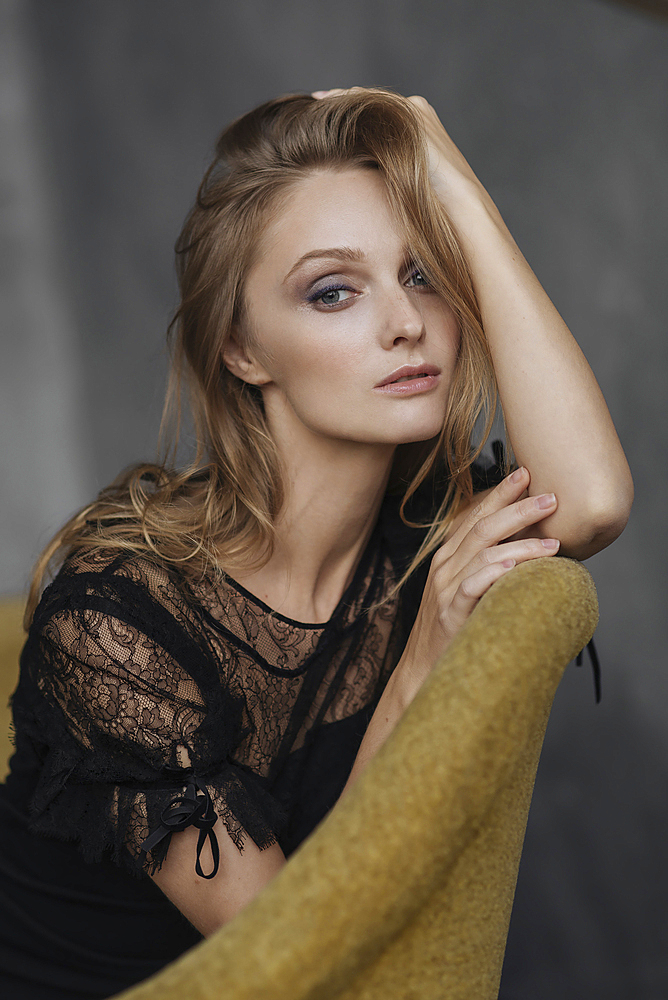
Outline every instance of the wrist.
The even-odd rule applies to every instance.
[[[480,239],[498,238],[499,234],[512,241],[512,237],[504,223],[501,215],[491,197],[478,181],[462,177],[454,184],[446,184],[445,180],[440,181],[436,179],[432,182],[435,193],[448,215],[466,249],[470,249]]]
[[[430,673],[436,661],[424,656],[413,656],[406,650],[399,661],[390,679],[393,684],[392,697],[400,706],[402,714],[406,710],[421,688]]]

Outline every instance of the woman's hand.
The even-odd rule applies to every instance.
[[[419,610],[404,652],[397,668],[412,698],[482,597],[492,585],[518,563],[556,554],[560,544],[555,538],[511,538],[555,512],[558,503],[553,494],[520,498],[529,486],[530,476],[526,468],[519,468],[466,511],[448,539],[434,554]]]
[[[407,98],[408,102],[413,105],[427,142],[430,180],[435,191],[447,210],[454,212],[459,201],[465,201],[473,197],[483,201],[487,209],[496,212],[496,207],[468,163],[443,126],[434,109],[425,98],[417,95]],[[312,92],[312,96],[319,99],[361,89],[354,87]]]
[[[524,496],[531,478],[526,468],[519,468],[495,488],[482,495],[458,517],[453,531],[445,543],[434,553],[421,603],[405,649],[385,688],[364,736],[344,792],[350,787],[386,740],[452,640],[487,590],[518,563],[555,554],[560,549],[557,539],[532,537],[519,539],[513,536],[530,528],[556,511],[557,501],[553,494],[534,497]]]
[[[478,198],[484,202],[488,210],[496,211],[496,207],[464,157],[446,131],[433,107],[422,96],[412,96],[407,99],[417,112],[427,143],[430,179],[433,187],[440,200],[448,210],[453,211],[458,203],[471,197]]]

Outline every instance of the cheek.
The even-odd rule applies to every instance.
[[[363,352],[355,350],[354,346],[348,346],[344,340],[329,340],[305,344],[293,353],[290,366],[283,365],[278,382],[295,409],[306,419],[307,414],[328,413],[333,409],[341,415],[351,409],[355,410],[360,404],[359,393],[369,379],[367,358],[365,369]]]
[[[348,314],[341,313],[339,317],[328,317],[329,323],[293,322],[272,338],[271,353],[271,372],[277,384],[287,392],[316,393],[321,391],[323,385],[341,384],[369,368],[368,344]]]
[[[452,366],[457,359],[461,343],[461,334],[458,320],[450,308],[443,303],[439,303],[425,313],[425,322],[427,329],[432,331],[432,341],[434,348],[442,354],[444,363]]]

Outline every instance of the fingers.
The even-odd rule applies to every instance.
[[[453,634],[460,628],[471,613],[479,600],[492,586],[499,579],[520,563],[554,555],[558,552],[560,543],[557,539],[545,539],[531,538],[511,542],[485,549],[459,574],[460,580],[445,615],[444,626],[447,632]]]
[[[433,106],[422,96],[415,95],[407,98],[409,103],[413,105],[426,130],[428,136],[431,140],[444,139],[448,145],[452,145],[453,151],[457,150],[445,129]]]
[[[412,95],[406,99],[423,113],[431,113],[435,114],[433,107],[430,104],[424,97],[417,95]]]
[[[482,517],[474,523],[464,543],[469,547],[477,548],[482,546],[495,545],[521,530],[537,523],[556,511],[557,505],[555,494],[544,494],[537,497],[527,497]]]
[[[318,90],[310,93],[312,97],[319,98],[330,95],[343,93],[349,90],[365,89],[358,86],[354,86],[349,88],[335,88],[324,90]],[[414,95],[405,99],[418,106],[425,108],[430,108],[431,106],[424,97]]]
[[[350,88],[335,88],[327,90],[312,91],[311,96],[317,99],[321,99],[330,96],[339,95],[351,91],[365,89],[355,86]]]
[[[555,494],[547,494],[536,497],[523,496],[531,480],[527,469],[519,468],[491,491],[466,515],[453,533],[434,555],[434,569],[447,565],[451,579],[471,570],[476,571],[486,564],[497,563],[507,557],[519,562],[555,554],[559,547],[558,539],[531,537],[531,527],[550,516],[558,508]],[[515,537],[519,534],[530,537]]]
[[[508,558],[486,566],[462,580],[455,594],[453,604],[461,606],[470,605],[468,612],[469,614],[472,607],[483,596],[496,580],[511,570],[517,564],[513,558]]]
[[[471,509],[461,525],[460,534],[464,535],[473,527],[476,522],[488,515],[504,508],[517,501],[528,488],[530,484],[530,474],[526,468],[520,467],[509,475],[495,487],[487,492],[479,502]]]
[[[431,114],[433,117],[437,117],[433,108],[426,99],[417,95],[406,98],[422,115],[427,115]],[[366,89],[356,86],[348,88],[334,88],[326,90],[319,90],[311,92],[311,96],[317,99],[321,99],[330,96],[335,96],[352,91]]]
[[[516,564],[514,559],[510,558],[485,566],[461,581],[444,614],[440,617],[443,630],[446,636],[453,637],[464,623],[474,609],[480,599],[491,587],[498,580],[510,571]]]
[[[529,471],[521,467],[510,475],[484,498],[464,519],[452,537],[453,547],[464,545],[470,555],[484,547],[495,545],[522,530],[545,519],[557,510],[557,501],[554,494],[544,494],[537,497],[521,497],[530,484]]]
[[[560,545],[559,539],[553,538],[542,538],[532,537],[524,539],[515,540],[483,549],[471,562],[472,568],[494,564],[510,559],[516,564],[538,558],[554,555],[558,552]]]
[[[434,554],[416,625],[424,620],[439,621],[439,630],[433,634],[448,643],[462,626],[480,599],[494,583],[519,563],[555,555],[559,549],[559,541],[553,538],[513,537],[517,531],[530,526],[547,517],[556,510],[557,502],[553,494],[527,498],[526,491],[530,482],[529,471],[521,467],[484,496],[475,507],[464,515],[455,532]],[[438,646],[439,638],[428,640]]]

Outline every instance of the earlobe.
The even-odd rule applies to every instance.
[[[241,343],[233,331],[223,351],[223,362],[230,372],[242,380],[250,384],[257,385],[267,384],[271,379],[269,375]]]

